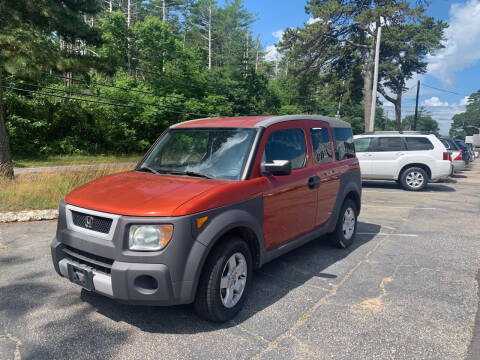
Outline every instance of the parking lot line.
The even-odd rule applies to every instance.
[[[381,233],[382,232],[377,233],[371,232],[372,233],[364,232],[359,232],[356,234],[361,235],[378,235],[385,236],[389,235],[393,236],[410,237],[418,237],[418,235],[416,234],[399,234]]]
[[[411,207],[393,206],[385,205],[377,205],[363,204],[362,207],[372,207],[385,208],[385,207],[393,209],[401,209],[420,210],[437,210],[437,208],[431,208],[427,207],[423,208]]]

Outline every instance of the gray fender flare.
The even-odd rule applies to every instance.
[[[328,232],[332,232],[335,228],[341,208],[347,196],[351,192],[356,193],[359,199],[360,204],[357,216],[360,212],[361,206],[361,200],[362,190],[360,176],[360,170],[347,173],[341,175],[340,182],[340,187],[338,192],[337,197],[328,225]]]
[[[260,197],[237,204],[198,214],[198,218],[205,215],[210,216],[205,227],[197,234],[194,245],[186,263],[186,267],[183,279],[183,283],[190,283],[190,291],[182,290],[181,298],[193,301],[195,295],[202,269],[211,250],[218,241],[227,233],[231,230],[239,227],[243,227],[252,231],[255,235],[259,252],[260,259],[259,260],[261,265],[265,254],[265,249],[262,226],[263,220],[263,207],[262,198]]]

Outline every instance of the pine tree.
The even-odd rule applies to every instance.
[[[79,54],[60,50],[52,41],[54,34],[70,43],[74,43],[80,40],[89,43],[93,43],[99,39],[98,35],[84,20],[83,15],[94,15],[99,9],[99,3],[95,0],[60,0],[56,1],[40,0],[0,0],[0,88],[4,89],[3,78],[6,73],[13,73],[19,70],[34,72],[41,69],[45,70],[57,67],[62,67],[66,70],[75,66]],[[0,99],[0,176],[13,177],[13,169],[9,141],[6,129],[3,99]],[[4,94],[0,91],[0,98]]]

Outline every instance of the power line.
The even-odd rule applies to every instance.
[[[106,102],[87,99],[76,98],[59,95],[55,94],[42,92],[38,91],[23,89],[15,87],[7,86],[2,85],[2,88],[19,91],[38,94],[43,95],[51,96],[59,98],[67,99],[72,100],[83,101],[93,103],[103,104],[115,106],[126,107],[134,108],[138,108],[139,107],[128,105],[122,104],[118,104]]]
[[[151,106],[156,108],[161,109],[175,113],[190,115],[204,116],[208,114],[196,113],[192,113],[182,112],[174,110],[170,107],[163,105],[158,105],[137,101],[115,98],[106,97],[98,95],[84,93],[82,92],[76,92],[65,90],[44,86],[39,85],[30,83],[22,82],[22,85],[32,86],[41,89],[46,89],[58,92],[81,96],[93,97],[99,99],[111,101],[125,101],[134,102],[135,105],[140,105]]]
[[[8,89],[25,92],[32,93],[49,96],[71,100],[88,102],[93,103],[115,106],[133,108],[138,109],[138,106],[128,105],[124,104],[120,104],[102,101],[87,99],[64,96],[52,93],[37,91],[24,89],[15,87],[7,86],[2,86],[3,88]],[[169,109],[165,109],[170,112],[186,115],[205,116],[208,114],[193,113],[181,112]],[[148,105],[156,107],[155,105],[147,104]]]
[[[47,72],[41,72],[49,76],[59,78],[70,80],[77,82],[80,82],[88,84],[92,84],[96,85],[101,86],[118,89],[125,91],[136,92],[145,94],[156,95],[154,92],[145,91],[141,90],[125,88],[103,83],[75,78],[66,76],[65,75],[51,74]]]
[[[77,82],[81,82],[88,85],[93,84],[99,86],[111,88],[118,89],[123,91],[134,92],[145,94],[168,98],[168,97],[180,99],[185,99],[185,97],[180,95],[170,94],[161,95],[154,92],[135,89],[121,87],[99,82],[92,81],[86,80],[70,77],[64,75],[52,74],[45,72],[41,72],[49,76],[63,79],[70,80]]]
[[[447,93],[449,93],[461,96],[468,96],[470,95],[459,93],[454,91],[448,90],[443,89],[431,86],[424,83],[423,82],[423,86],[440,91]]]

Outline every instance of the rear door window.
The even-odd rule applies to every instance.
[[[269,136],[266,143],[264,156],[267,163],[271,163],[275,160],[290,160],[292,164],[292,169],[297,169],[305,167],[306,153],[306,149],[304,133],[302,129],[287,129],[285,130],[280,130],[272,132]]]
[[[354,139],[355,151],[358,152],[367,152],[372,151],[373,139],[372,137],[364,137],[360,138]]]
[[[448,150],[452,150],[452,147],[449,142],[445,139],[440,139],[442,143],[445,147]]]
[[[403,142],[401,137],[378,137],[377,140],[376,148],[375,150],[379,152],[396,151],[400,151],[404,150],[403,147]]]
[[[405,140],[406,140],[407,148],[408,151],[423,150],[431,150],[435,147],[433,145],[428,138],[422,137],[406,137]]]
[[[353,141],[353,133],[351,128],[333,128],[333,129],[335,156],[338,161],[350,158],[355,157],[355,147]]]
[[[314,155],[316,162],[320,164],[327,163],[331,162],[333,158],[331,147],[331,141],[329,133],[327,128],[312,128],[310,130],[312,142],[313,147]]]

